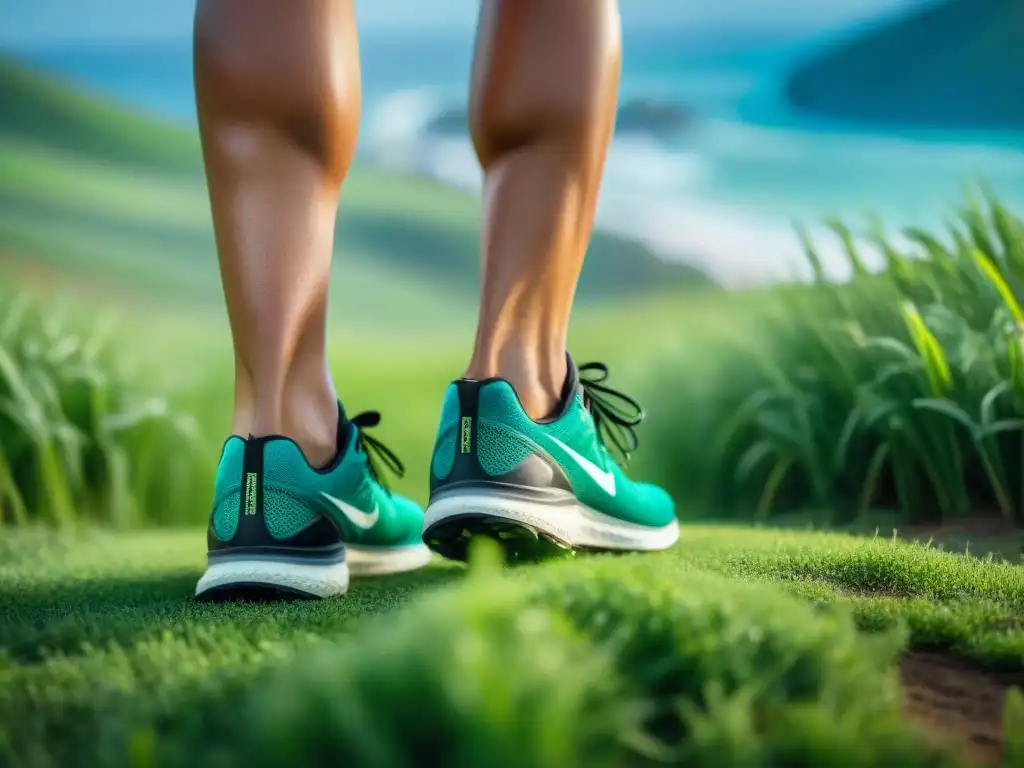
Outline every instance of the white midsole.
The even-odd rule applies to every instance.
[[[428,564],[432,557],[432,553],[424,544],[399,547],[365,547],[346,545],[346,555],[350,571],[353,576],[378,575],[397,573],[418,569]]]
[[[656,551],[670,548],[679,538],[679,523],[674,519],[667,525],[658,527],[646,526],[616,519],[581,504],[560,506],[489,493],[453,493],[430,504],[425,513],[424,531],[449,518],[467,515],[486,515],[530,526],[546,533],[571,546],[632,551]]]
[[[211,562],[196,586],[196,596],[212,589],[237,585],[259,584],[292,590],[320,597],[328,597],[345,594],[349,584],[349,567],[345,561],[327,564],[301,563],[263,559],[242,559]]]

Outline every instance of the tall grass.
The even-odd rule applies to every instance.
[[[233,375],[230,334],[223,310],[173,308],[162,304],[141,308],[115,301],[110,305],[119,323],[107,323],[105,336],[94,320],[83,320],[97,302],[73,298],[71,309],[59,322],[50,297],[43,302],[25,296],[0,298],[0,312],[28,315],[0,347],[14,354],[16,377],[25,377],[26,357],[16,350],[29,346],[50,350],[64,343],[98,348],[88,354],[92,378],[104,382],[102,408],[121,415],[109,417],[113,424],[132,423],[119,431],[116,445],[110,448],[125,468],[122,476],[92,470],[83,483],[69,468],[53,473],[52,485],[64,479],[70,504],[34,503],[25,508],[17,500],[41,488],[35,461],[23,461],[11,473],[12,502],[5,502],[4,520],[66,522],[82,519],[120,526],[147,524],[202,526],[208,517],[218,454],[231,426]],[[406,470],[403,478],[391,478],[394,489],[425,504],[433,436],[446,386],[463,371],[471,348],[473,323],[397,334],[389,328],[374,335],[348,325],[347,319],[332,326],[328,355],[338,390],[349,413],[379,409],[384,419],[375,433],[400,456]],[[630,389],[647,374],[636,353],[634,327],[655,323],[668,299],[629,301],[606,304],[601,311],[584,307],[573,330],[573,350],[584,359],[598,357],[612,363],[616,384]],[[673,332],[648,330],[644,354],[655,359]],[[92,445],[110,446],[99,426],[102,420],[93,419],[79,429]],[[43,423],[58,424],[65,420],[64,408],[52,405]],[[122,482],[125,475],[130,492],[113,493],[113,481]],[[55,366],[45,374],[60,382],[68,377]],[[8,432],[0,433],[0,445],[8,456]],[[44,316],[53,330],[48,338],[42,328]],[[71,509],[58,520],[53,510]],[[49,437],[40,446],[57,441]]]
[[[904,232],[909,246],[900,250],[877,224],[867,234],[884,259],[882,273],[871,273],[851,231],[840,222],[831,226],[844,246],[853,278],[840,284],[827,278],[813,240],[802,236],[815,284],[782,290],[757,315],[756,330],[722,341],[713,386],[704,381],[699,403],[693,390],[671,404],[672,415],[652,437],[658,445],[663,479],[699,513],[729,513],[763,519],[798,508],[828,511],[828,522],[846,522],[879,509],[896,510],[906,522],[946,521],[964,516],[994,514],[1014,523],[1024,518],[1024,338],[1024,315],[1020,303],[1024,272],[1024,223],[986,191],[971,191],[944,233]]]
[[[109,325],[85,320],[73,311],[60,311],[25,294],[0,294],[0,522],[26,523],[33,520],[63,526],[84,520],[124,526],[145,520],[160,521],[172,499],[178,501],[196,486],[200,448],[196,423],[188,414],[173,411],[165,399],[136,390],[108,335]]]

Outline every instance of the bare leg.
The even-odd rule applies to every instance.
[[[591,232],[601,176],[614,123],[620,66],[620,24],[616,0],[485,0],[482,8],[474,66],[470,113],[472,136],[485,175],[482,296],[475,348],[466,376],[473,379],[501,375],[514,386],[527,413],[534,418],[546,417],[556,407],[566,375],[565,353],[569,317],[578,276]]]
[[[338,196],[355,149],[361,101],[357,39],[352,0],[199,0],[195,20],[195,81],[199,119],[221,269],[234,344],[236,374],[233,431],[240,435],[284,434],[296,440],[312,464],[325,464],[336,453],[337,403],[324,352],[328,281]]]

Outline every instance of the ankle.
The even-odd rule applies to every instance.
[[[491,354],[475,354],[466,371],[465,378],[480,379],[499,377],[505,379],[513,388],[525,412],[531,419],[538,420],[550,417],[559,407],[568,373],[565,350],[539,353],[534,349],[523,347],[508,347]]]
[[[317,468],[327,466],[338,454],[339,410],[337,397],[332,397],[328,400],[319,397],[318,402],[301,399],[290,399],[285,410],[280,433],[294,440],[299,446],[309,464]]]
[[[233,431],[243,437],[249,434],[257,437],[280,435],[291,439],[300,447],[308,463],[315,467],[324,466],[334,459],[338,450],[339,411],[337,399],[332,383],[328,380],[315,387],[293,388],[270,397],[236,398],[236,404]]]

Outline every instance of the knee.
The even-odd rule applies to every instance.
[[[469,108],[469,128],[478,157],[485,168],[498,157],[517,148],[542,142],[562,143],[572,150],[586,151],[593,141],[599,141],[614,119],[621,52],[618,18],[614,3],[586,0],[596,6],[607,5],[613,11],[597,22],[545,26],[541,13],[536,22],[502,23],[500,11],[491,31],[481,27],[481,35],[491,34],[493,40],[477,58]],[[551,4],[539,3],[547,9]]]

